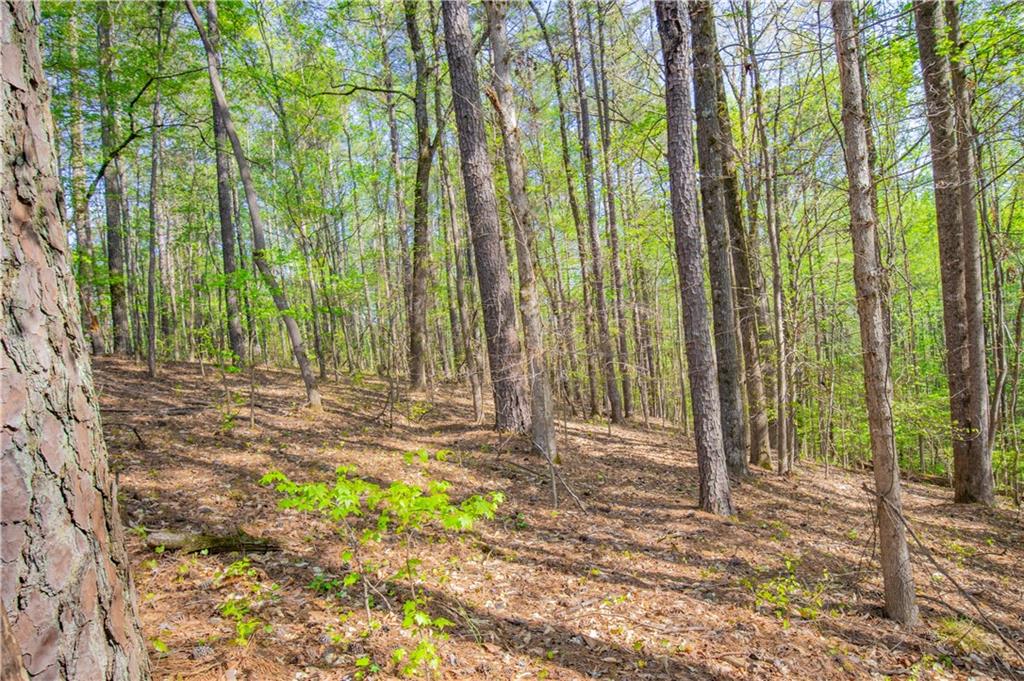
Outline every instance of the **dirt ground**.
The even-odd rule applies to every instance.
[[[437,643],[440,664],[436,679],[698,679],[1011,678],[1024,664],[998,637],[965,620],[977,612],[916,545],[912,548],[923,624],[906,633],[881,617],[881,595],[866,474],[831,471],[807,463],[786,479],[763,471],[733,490],[738,517],[720,519],[695,510],[697,463],[691,445],[676,429],[558,421],[563,474],[587,508],[583,512],[560,490],[560,507],[554,509],[546,466],[517,443],[473,422],[466,391],[445,386],[431,394],[402,395],[392,416],[386,408],[387,384],[370,378],[324,383],[324,412],[303,409],[301,384],[293,373],[258,370],[254,427],[250,425],[250,377],[186,363],[162,366],[158,380],[147,379],[143,367],[124,360],[99,359],[93,364],[112,464],[118,475],[138,603],[156,679],[395,679],[392,651],[415,646],[417,638],[402,626],[403,587],[392,579],[410,553],[422,560],[420,587],[431,615],[452,620],[447,639]],[[377,483],[450,481],[453,500],[497,490],[506,496],[495,518],[458,535],[430,526],[407,549],[389,537],[358,549],[372,570],[373,610],[367,609],[363,586],[335,590],[349,570],[342,555],[350,544],[335,522],[307,513],[277,508],[281,494],[257,483],[264,473],[277,468],[298,482],[332,482],[340,464],[354,465],[357,475]],[[955,507],[949,489],[908,483],[904,497],[907,516],[930,554],[979,604],[1017,649],[1024,648],[1024,528],[1018,508]],[[187,555],[146,545],[159,529],[230,533],[238,529],[280,543],[280,551],[248,554]],[[242,595],[257,626],[244,646],[237,641],[236,615],[224,606]],[[445,460],[407,461],[404,452],[452,450]]]

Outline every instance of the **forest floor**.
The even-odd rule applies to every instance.
[[[378,418],[389,392],[377,379],[323,383],[324,412],[303,409],[301,384],[293,373],[258,370],[254,428],[249,423],[249,373],[229,375],[193,364],[165,364],[154,382],[137,363],[103,358],[93,363],[113,469],[117,472],[141,619],[157,679],[344,679],[396,677],[393,650],[415,648],[416,638],[401,626],[405,586],[389,581],[410,554],[420,559],[421,589],[432,617],[451,619],[447,640],[437,642],[441,679],[710,679],[1009,678],[1024,665],[998,638],[962,618],[976,612],[915,545],[913,554],[923,622],[907,633],[881,617],[881,594],[866,473],[831,471],[806,463],[786,479],[761,470],[733,491],[739,516],[719,519],[695,509],[697,470],[692,445],[673,428],[558,422],[563,473],[588,509],[582,512],[562,491],[560,509],[554,510],[545,466],[516,442],[508,442],[485,425],[474,426],[468,396],[448,387],[399,402],[393,424]],[[331,483],[340,464],[355,465],[357,475],[380,484],[447,479],[453,500],[497,490],[506,496],[495,518],[458,535],[427,527],[408,547],[389,537],[358,549],[375,564],[373,611],[366,610],[361,585],[343,590],[348,542],[332,521],[276,505],[282,495],[257,482],[270,469],[280,469],[295,481]],[[907,516],[931,554],[979,603],[1018,648],[1024,645],[1024,527],[1017,509],[955,506],[948,489],[911,482],[904,489]],[[279,541],[281,551],[250,554],[187,555],[147,546],[147,530],[235,531]],[[236,642],[238,620],[259,620],[246,646]],[[402,454],[423,449],[432,454],[426,463]],[[225,606],[244,602],[249,614]]]

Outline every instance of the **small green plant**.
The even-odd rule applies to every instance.
[[[977,624],[965,618],[953,617],[945,617],[939,623],[936,632],[940,640],[947,645],[965,654],[974,653],[987,654],[993,652],[996,647],[987,632],[979,628]]]
[[[786,556],[784,560],[784,571],[780,574],[765,580],[756,582],[749,579],[740,580],[742,585],[749,589],[754,597],[755,609],[767,608],[782,622],[784,627],[789,627],[789,615],[794,612],[802,618],[809,620],[815,619],[820,615],[823,604],[823,595],[831,579],[826,569],[821,580],[812,585],[801,581],[795,573],[799,560]]]
[[[368,542],[381,540],[388,535],[399,538],[405,550],[405,559],[391,579],[405,581],[413,598],[404,601],[402,626],[416,637],[416,645],[410,649],[400,648],[393,651],[392,660],[402,676],[436,673],[442,663],[436,644],[446,639],[445,629],[454,623],[442,617],[432,617],[427,610],[427,599],[418,593],[417,584],[422,577],[419,569],[423,561],[410,555],[411,537],[429,524],[435,524],[446,530],[459,532],[469,530],[480,519],[492,519],[504,498],[500,492],[471,496],[460,503],[453,503],[447,493],[451,483],[433,480],[424,488],[397,481],[385,487],[356,476],[354,466],[337,468],[333,485],[322,483],[296,483],[279,471],[270,471],[259,481],[264,485],[271,485],[284,496],[279,502],[279,507],[320,514],[341,524],[353,541],[341,559],[354,568],[340,583],[343,590],[362,579],[367,580],[377,571],[376,566],[366,565],[359,555],[361,547]],[[338,591],[337,579],[319,576],[309,586],[317,591]],[[403,454],[407,462],[429,460],[429,451],[422,449]],[[373,607],[369,593],[365,595],[367,612]],[[356,523],[360,518],[363,531],[358,535]],[[371,620],[366,634],[374,627]],[[448,455],[439,453],[441,460]]]

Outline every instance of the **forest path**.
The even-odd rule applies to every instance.
[[[447,387],[400,404],[392,428],[374,419],[385,402],[387,385],[376,379],[324,383],[324,413],[303,410],[301,383],[289,372],[257,371],[256,427],[249,426],[249,373],[226,375],[186,363],[162,365],[159,380],[149,380],[142,365],[101,357],[93,363],[112,465],[119,475],[122,517],[133,527],[221,532],[238,528],[282,543],[281,552],[249,555],[251,573],[218,578],[240,555],[183,556],[147,548],[142,531],[127,532],[140,609],[156,678],[233,679],[351,679],[364,655],[383,669],[373,678],[393,678],[392,650],[416,645],[401,627],[401,596],[394,615],[381,605],[372,613],[383,625],[367,634],[361,588],[342,598],[309,588],[313,580],[344,577],[344,540],[329,521],[277,507],[279,495],[256,481],[276,467],[298,482],[332,482],[337,465],[355,465],[357,475],[381,484],[448,479],[453,500],[498,489],[506,495],[497,517],[460,536],[426,532],[409,549],[419,559],[432,614],[456,622],[440,647],[442,679],[841,679],[909,675],[928,678],[1007,678],[1013,659],[992,635],[958,622],[940,600],[973,614],[969,606],[913,546],[924,625],[906,634],[880,616],[880,577],[874,560],[870,499],[862,488],[869,476],[804,465],[788,479],[761,472],[733,490],[739,516],[723,520],[695,508],[696,462],[690,445],[672,428],[608,427],[576,421],[557,424],[564,473],[589,509],[584,514],[560,491],[561,507],[555,512],[543,463],[485,426],[472,426],[472,405],[463,393]],[[907,515],[937,560],[974,595],[1011,638],[1024,639],[1024,528],[1015,510],[954,507],[947,489],[911,482],[904,491]],[[235,644],[236,624],[220,607],[246,593],[253,616],[271,627],[257,630],[246,647]],[[383,579],[405,562],[400,542],[385,540],[365,547]],[[452,450],[446,460],[407,463],[403,452]]]

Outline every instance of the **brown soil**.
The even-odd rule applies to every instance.
[[[391,428],[381,414],[388,388],[378,380],[326,382],[323,414],[301,408],[301,386],[294,374],[259,370],[255,427],[249,425],[249,374],[229,376],[191,364],[165,365],[155,382],[130,362],[100,358],[94,365],[112,463],[119,476],[122,515],[135,528],[231,532],[237,528],[281,543],[280,552],[250,555],[252,576],[216,578],[239,554],[185,556],[146,547],[141,529],[127,532],[140,609],[156,678],[217,679],[356,679],[356,660],[367,656],[382,669],[371,678],[393,678],[392,650],[416,645],[400,623],[405,586],[388,580],[406,560],[399,542],[389,539],[362,547],[365,559],[379,564],[372,617],[381,626],[368,630],[362,587],[341,598],[309,588],[316,574],[342,579],[345,537],[327,520],[276,506],[280,496],[257,481],[275,467],[297,481],[332,481],[338,464],[355,465],[359,475],[375,482],[449,480],[453,499],[498,489],[506,495],[497,517],[459,536],[430,528],[414,541],[431,613],[456,622],[439,648],[444,679],[696,679],[1007,678],[1024,664],[992,634],[953,619],[974,609],[915,546],[914,555],[923,624],[905,633],[881,616],[880,578],[875,557],[867,475],[804,465],[790,478],[760,472],[733,491],[740,516],[725,520],[695,510],[696,462],[690,444],[673,428],[558,422],[564,474],[588,508],[583,513],[563,493],[555,511],[543,462],[484,426],[474,426],[464,390],[444,388],[432,395],[402,395]],[[948,489],[909,483],[904,492],[908,518],[935,558],[971,594],[1019,649],[1024,643],[1024,529],[1016,510],[954,506]],[[219,611],[230,595],[277,584],[276,598],[252,597],[254,613],[265,624],[245,646],[235,643],[235,623]],[[448,460],[406,463],[403,451],[453,449]],[[772,605],[753,591],[780,593]]]

